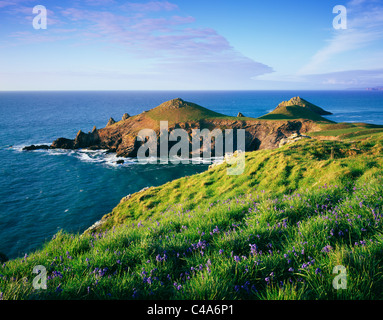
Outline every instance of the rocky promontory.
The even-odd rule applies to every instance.
[[[160,136],[160,121],[168,121],[169,134],[176,129],[184,129],[188,134],[190,147],[194,129],[207,130],[221,129],[222,131],[228,129],[245,129],[245,147],[247,152],[262,149],[279,148],[280,142],[295,134],[300,135],[310,131],[320,131],[317,121],[308,118],[297,116],[293,119],[277,119],[265,120],[261,118],[244,118],[240,112],[237,117],[231,117],[215,112],[193,103],[178,98],[163,103],[157,107],[134,116],[125,113],[120,121],[116,121],[111,117],[105,127],[98,129],[94,127],[92,131],[87,133],[79,130],[74,139],[58,138],[49,146],[28,146],[23,150],[50,149],[102,149],[117,153],[118,157],[136,157],[139,147],[144,143],[137,138],[139,131],[143,129],[150,129],[155,131],[158,137]],[[296,96],[289,101],[281,103],[275,110],[288,105],[293,105],[305,115],[308,109],[310,113],[316,114],[322,120],[327,121],[319,115],[332,114]],[[214,156],[214,140],[212,146],[212,153]],[[169,142],[169,149],[175,144]]]
[[[288,101],[284,101],[279,104],[275,110],[275,111],[281,108],[295,106],[297,106],[308,109],[313,112],[319,115],[332,115],[332,113],[325,110],[313,104],[298,96],[293,98]]]

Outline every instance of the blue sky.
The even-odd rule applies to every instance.
[[[383,86],[383,2],[379,0],[365,0],[333,1],[326,0],[292,1],[271,0],[267,1],[249,0],[228,1],[224,0],[163,1],[73,0],[0,0],[0,90],[238,90],[341,89]],[[337,30],[333,28],[333,8],[337,5],[344,5],[347,9],[347,30]],[[34,30],[32,22],[36,15],[31,12],[35,5],[44,5],[47,10],[47,29]]]

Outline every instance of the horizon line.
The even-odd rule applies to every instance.
[[[208,92],[212,92],[216,91],[221,92],[227,91],[232,92],[246,92],[269,91],[331,91],[359,91],[374,92],[378,92],[381,90],[367,90],[370,88],[350,88],[348,89],[56,89],[22,90],[0,90],[0,93],[15,92],[202,92],[200,91]]]

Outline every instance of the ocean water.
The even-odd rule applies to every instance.
[[[329,119],[339,122],[364,122],[378,124],[383,124],[383,92],[353,91],[250,91],[238,92],[218,91],[186,92],[142,91],[106,92],[0,92],[0,251],[12,258],[18,257],[39,248],[61,229],[75,233],[82,232],[114,208],[124,196],[138,191],[147,186],[156,186],[177,178],[207,170],[207,164],[172,165],[142,165],[129,160],[123,165],[115,165],[116,156],[100,151],[63,151],[57,150],[25,152],[21,150],[23,146],[34,144],[49,144],[58,137],[74,138],[78,130],[91,131],[94,125],[98,128],[104,127],[111,116],[118,121],[125,112],[134,115],[154,107],[170,99],[179,98],[196,103],[215,111],[234,116],[239,112],[250,117],[258,117],[274,109],[278,103],[297,95],[334,113]]]

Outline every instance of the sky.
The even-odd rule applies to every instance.
[[[383,86],[383,0],[357,0],[341,1],[319,0],[301,1],[271,0],[267,1],[251,0],[228,1],[224,0],[152,0],[141,1],[97,0],[0,0],[0,91],[27,90],[297,90],[337,90]],[[41,28],[41,11],[32,11],[36,5],[44,6],[47,13],[46,29]],[[338,5],[343,5],[348,14],[338,21],[340,12],[332,10]],[[347,17],[346,29],[335,28],[333,22],[343,22]]]

